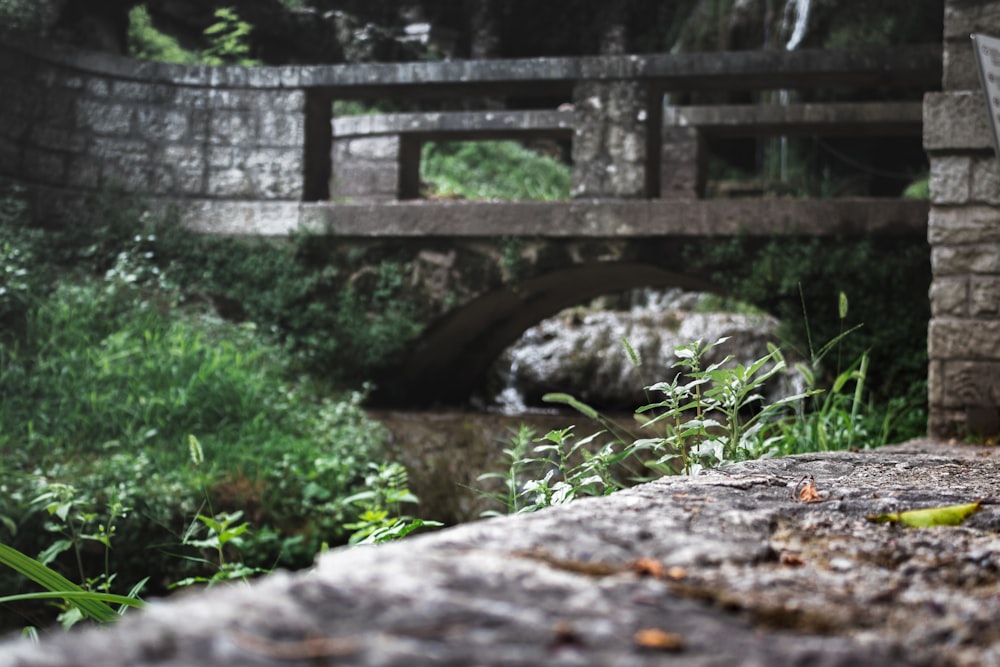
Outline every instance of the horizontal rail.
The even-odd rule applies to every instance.
[[[804,236],[927,236],[928,202],[920,200],[857,198],[814,200],[786,199],[644,200],[591,200],[495,202],[459,201],[412,201],[363,204],[279,202],[187,201],[170,202],[178,206],[187,225],[195,231],[227,235],[284,236],[301,228],[345,238],[479,237],[520,236],[536,238],[706,236],[744,235],[753,236],[799,235]]]
[[[793,134],[855,135],[921,135],[923,106],[922,102],[851,102],[847,103],[731,105],[699,106],[669,106],[664,109],[663,126],[695,127],[704,133],[714,135]]]
[[[495,111],[455,112],[429,112],[386,114],[337,117],[332,120],[333,138],[352,137],[369,137],[391,135],[418,135],[422,139],[432,140],[458,137],[485,138],[492,136],[510,137],[519,133],[534,136],[549,136],[558,137],[571,135],[574,128],[574,115],[572,111],[558,110],[538,110],[516,111],[499,110]]]
[[[942,75],[941,44],[843,50],[818,49],[597,56],[515,59],[430,61],[419,62],[247,67],[190,65],[145,61],[79,49],[0,29],[0,46],[39,61],[66,66],[77,71],[152,84],[161,83],[193,87],[252,89],[320,89],[340,97],[421,97],[456,94],[537,94],[549,96],[571,92],[576,81],[637,80],[662,90],[729,90],[882,86],[939,89]]]

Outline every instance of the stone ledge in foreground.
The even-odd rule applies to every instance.
[[[994,504],[1000,449],[919,440],[871,452],[814,454],[738,464],[693,478],[666,478],[601,499],[586,499],[540,513],[472,523],[390,545],[340,550],[327,554],[311,572],[274,574],[258,582],[153,603],[142,613],[131,613],[115,627],[47,636],[38,648],[16,638],[0,644],[0,667],[95,665],[432,665],[647,664],[774,666],[979,665],[1000,663],[1000,597],[998,593],[1000,509]],[[912,529],[867,521],[866,515],[979,500],[983,507],[959,527]],[[805,504],[792,499],[797,482],[811,474],[824,502]],[[646,628],[672,634],[636,635]]]

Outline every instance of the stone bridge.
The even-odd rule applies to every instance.
[[[731,235],[926,235],[929,204],[897,197],[842,199],[706,199],[706,143],[716,137],[779,135],[911,136],[917,142],[928,118],[935,123],[929,150],[951,145],[940,104],[959,105],[969,119],[980,99],[922,98],[923,92],[941,88],[941,45],[903,47],[887,50],[756,52],[252,68],[184,66],[139,61],[33,43],[11,34],[0,37],[0,79],[8,98],[0,110],[0,174],[29,184],[39,216],[57,216],[69,201],[104,189],[136,193],[154,204],[177,206],[186,225],[201,232],[246,236],[281,236],[303,227],[328,235],[337,247],[403,248],[429,265],[424,273],[448,302],[397,374],[401,381],[448,387],[446,395],[461,395],[473,378],[526,327],[565,306],[602,293],[655,284],[706,288],[705,279],[682,270],[677,249],[686,239]],[[420,146],[429,140],[502,138],[547,138],[570,146],[573,198],[567,201],[469,202],[419,200]],[[969,159],[963,143],[958,157],[932,163],[932,187],[944,206],[990,186],[975,176],[992,166],[987,159]],[[721,92],[750,95],[762,90],[851,92],[851,101],[753,105],[689,104]],[[432,112],[333,118],[336,100],[389,100],[438,109]],[[935,284],[936,294],[947,292],[948,308],[960,309],[958,289],[953,279]],[[912,102],[879,102],[885,89],[909,90]],[[989,137],[970,140],[981,155]],[[512,247],[519,274],[509,272]]]

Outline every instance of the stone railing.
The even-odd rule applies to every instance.
[[[283,202],[329,200],[333,135],[331,104],[335,99],[426,99],[449,100],[557,97],[573,104],[571,125],[555,112],[498,113],[497,117],[516,118],[520,131],[564,134],[572,127],[573,196],[584,198],[651,198],[661,194],[662,95],[674,91],[881,86],[935,88],[940,76],[940,47],[909,47],[891,50],[764,52],[401,63],[341,66],[237,67],[184,66],[140,61],[40,44],[9,34],[0,36],[0,79],[10,102],[0,109],[0,174],[61,191],[90,192],[111,188],[169,200]],[[457,132],[463,117],[444,113],[421,133]],[[413,196],[413,169],[408,163],[397,178],[398,195]],[[474,133],[485,135],[509,129],[480,115]],[[401,141],[400,149],[405,156],[408,142]]]

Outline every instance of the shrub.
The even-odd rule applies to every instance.
[[[153,572],[145,594],[161,594],[172,581],[216,577],[210,553],[198,552],[199,540],[184,539],[195,516],[232,518],[238,511],[254,530],[239,534],[243,561],[226,572],[309,565],[322,544],[344,544],[361,510],[346,499],[364,489],[369,467],[384,457],[385,430],[360,409],[365,390],[341,392],[321,378],[301,374],[305,352],[294,353],[278,315],[294,308],[282,298],[310,283],[311,270],[298,263],[294,245],[277,247],[188,238],[167,222],[143,214],[130,202],[103,198],[92,207],[96,220],[83,219],[71,229],[41,230],[27,225],[18,198],[10,192],[0,199],[0,240],[7,291],[0,299],[6,326],[0,341],[0,540],[31,556],[47,553],[48,564],[90,590],[100,585],[121,594]],[[223,320],[199,288],[219,276],[249,279],[238,271],[262,265],[272,268],[271,279],[287,268],[289,282],[263,286],[247,308],[259,313],[275,313],[273,324]],[[0,570],[0,591],[17,593],[26,582]],[[190,463],[189,443],[196,439],[205,461],[196,468]],[[94,538],[114,529],[116,545],[109,553]],[[195,268],[202,259],[222,271],[207,277]],[[23,613],[40,618],[45,609],[30,608]]]
[[[569,166],[555,159],[541,155],[513,141],[467,142],[428,143],[424,145],[421,160],[422,178],[429,183],[431,195],[472,199],[493,199],[510,200],[527,199],[548,200],[569,198],[571,175]]]

